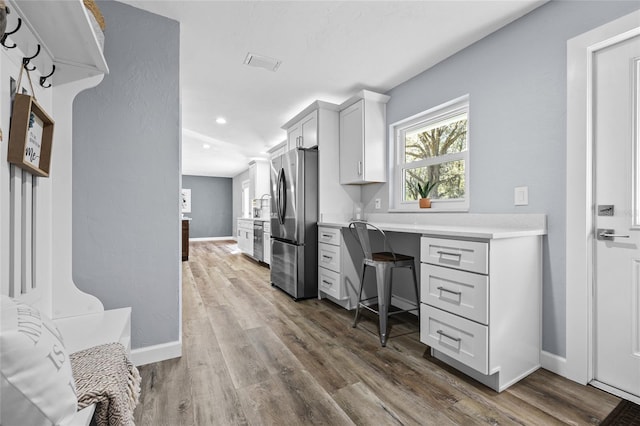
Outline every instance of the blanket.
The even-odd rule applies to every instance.
[[[78,410],[95,403],[96,407],[94,419],[98,426],[134,426],[133,413],[139,399],[141,378],[136,368],[128,359],[124,347],[118,343],[111,343],[83,350],[70,355],[71,364],[78,397]]]

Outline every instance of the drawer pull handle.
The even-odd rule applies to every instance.
[[[437,290],[443,291],[449,293],[459,296],[461,296],[462,293],[460,291],[456,291],[445,288],[445,287],[440,286],[436,288],[438,289]]]
[[[441,330],[437,330],[437,334],[438,334],[456,342],[459,343],[461,342],[461,338],[452,337]]]
[[[458,257],[458,261],[459,259],[460,261],[462,256],[461,253],[457,253],[442,251],[437,251],[437,254],[441,256],[439,257],[445,256],[449,256]]]
[[[332,256],[324,255],[321,256],[325,259],[332,260],[333,258]]]
[[[333,283],[323,279],[322,282],[322,283],[327,285],[330,286],[333,284]]]
[[[323,234],[321,235],[325,238],[331,238],[334,236],[331,234]]]

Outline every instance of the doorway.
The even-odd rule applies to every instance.
[[[640,34],[595,51],[593,59],[593,193],[595,209],[593,217],[593,285],[594,289],[593,312],[594,353],[593,372],[594,385],[611,387],[640,398],[640,236],[638,172],[640,165],[638,159],[638,129],[640,66]]]
[[[638,73],[631,58],[640,57],[634,50],[635,41],[640,35],[640,10],[570,40],[567,51],[567,221],[566,225],[567,345],[565,362],[559,362],[556,371],[566,377],[585,384],[589,383],[640,404],[640,375],[639,341],[640,275],[636,271],[640,270],[640,240],[637,216],[638,198],[638,152],[633,150],[633,143],[637,146],[638,122],[637,98],[631,94],[638,92]],[[625,63],[609,70],[610,63],[621,45],[631,50]],[[611,373],[626,356],[626,374]],[[606,86],[613,81],[621,87]]]

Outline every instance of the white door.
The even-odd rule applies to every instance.
[[[640,148],[638,140],[640,121],[640,35],[595,52],[594,58],[593,127],[594,135],[594,198],[595,204],[594,227],[595,236],[594,261],[595,296],[594,301],[595,338],[594,371],[595,380],[640,398]]]

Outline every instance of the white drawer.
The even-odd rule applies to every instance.
[[[337,246],[321,243],[318,246],[318,266],[326,268],[331,270],[335,272],[340,272],[340,246]]]
[[[253,220],[249,219],[240,219],[239,221],[238,219],[237,226],[238,228],[247,230],[249,229],[253,229]]]
[[[427,305],[422,304],[420,319],[420,340],[434,349],[486,375],[488,374],[488,327]]]
[[[268,220],[263,222],[263,231],[267,233],[270,233],[270,220],[269,222]]]
[[[422,302],[441,309],[484,324],[488,326],[488,276],[421,263],[421,289],[420,293]]]
[[[341,283],[340,278],[340,274],[336,272],[320,267],[318,270],[318,287],[320,291],[337,299],[342,299]]]
[[[323,243],[335,245],[340,245],[340,229],[338,228],[318,227],[318,242]]]
[[[421,237],[421,261],[432,264],[454,268],[484,274],[488,274],[488,244],[484,242],[467,241],[428,237]]]

